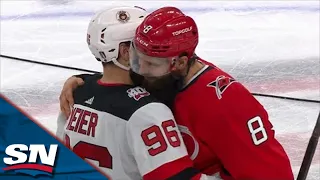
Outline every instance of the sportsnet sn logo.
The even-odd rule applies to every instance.
[[[6,148],[5,152],[8,157],[3,157],[3,162],[8,166],[2,169],[4,171],[14,171],[17,173],[22,173],[35,176],[41,174],[52,175],[56,157],[58,146],[57,144],[51,144],[48,153],[44,144],[30,144],[29,146],[22,144],[12,144]]]

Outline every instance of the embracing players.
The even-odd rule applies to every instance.
[[[198,29],[194,20],[175,7],[165,7],[157,10],[148,15],[138,27],[130,48],[130,62],[132,79],[144,87],[161,101],[171,107],[187,148],[190,157],[193,161],[195,168],[208,175],[215,175],[225,179],[235,179],[256,180],[273,179],[290,180],[294,178],[288,157],[280,143],[275,138],[275,132],[265,109],[242,84],[228,74],[212,64],[196,56],[195,52],[198,42]],[[66,83],[60,97],[62,110],[68,115],[69,102],[73,99],[70,95],[80,80],[73,76]],[[152,142],[159,142],[157,147],[165,151],[169,146],[163,139],[154,138]],[[82,75],[78,76],[85,80],[85,84],[92,78],[101,78],[100,74],[93,75]]]

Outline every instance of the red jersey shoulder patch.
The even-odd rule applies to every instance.
[[[222,97],[222,95],[226,90],[229,86],[235,82],[237,82],[236,80],[230,77],[227,77],[223,75],[221,75],[217,77],[216,80],[213,81],[208,84],[207,83],[207,87],[213,87],[215,88],[218,99],[221,99]]]

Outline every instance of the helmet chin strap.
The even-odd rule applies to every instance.
[[[122,69],[126,70],[127,71],[131,70],[130,69],[130,67],[125,66],[120,63],[115,59],[117,58],[112,58],[112,62],[116,65]]]

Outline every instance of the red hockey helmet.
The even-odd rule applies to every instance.
[[[146,60],[150,64],[154,63],[159,66],[162,65],[161,70],[153,66],[153,70],[149,69],[149,71],[152,71],[152,76],[160,76],[170,72],[172,63],[172,59],[176,58],[182,53],[186,52],[189,58],[193,55],[198,43],[198,29],[194,20],[190,17],[181,12],[178,8],[172,7],[163,7],[149,14],[138,27],[132,45],[132,51],[130,57],[132,70],[140,74],[145,75],[145,74],[138,71],[141,65],[141,60]]]

